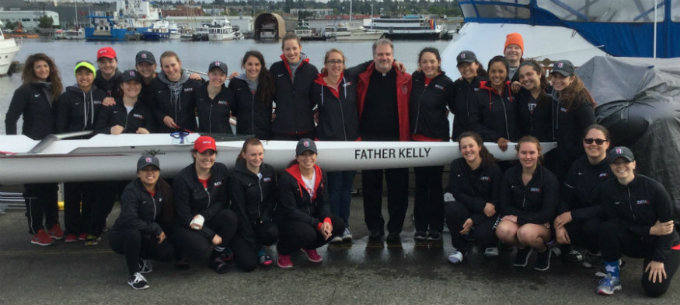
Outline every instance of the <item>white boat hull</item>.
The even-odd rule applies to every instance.
[[[14,38],[5,39],[2,37],[0,37],[0,76],[5,75],[8,73],[10,67],[13,60],[15,56],[18,52],[20,48],[16,43]],[[2,35],[1,31],[0,35]]]
[[[0,185],[30,183],[115,180],[131,179],[135,176],[136,161],[143,152],[152,152],[159,158],[163,176],[170,178],[193,161],[190,154],[193,141],[199,134],[190,134],[183,144],[179,144],[177,139],[165,134],[139,135],[98,135],[88,140],[66,140],[56,141],[38,153],[28,153],[39,142],[23,136],[0,136]],[[318,164],[326,170],[353,170],[410,167],[444,165],[461,156],[456,142],[328,142],[318,141],[317,145],[319,153]],[[283,169],[294,159],[295,141],[264,141],[266,162],[278,169]],[[232,167],[243,143],[243,141],[218,141],[218,161]],[[510,160],[515,158],[514,150],[500,151],[495,143],[486,143],[487,148],[497,159]],[[550,143],[544,146],[544,152],[554,148],[554,144]]]
[[[233,40],[235,36],[233,32],[229,33],[219,34],[214,34],[212,33],[207,36],[209,37],[209,41],[224,41]]]

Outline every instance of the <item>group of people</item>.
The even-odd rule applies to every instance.
[[[458,141],[462,157],[450,163],[449,185],[443,186],[443,165],[415,168],[414,239],[421,242],[441,242],[444,225],[448,226],[454,248],[447,259],[454,264],[461,263],[474,243],[489,257],[499,256],[499,243],[517,248],[514,266],[527,267],[531,253],[536,253],[534,270],[548,270],[554,244],[570,245],[566,255],[587,262],[599,256],[607,271],[596,292],[609,295],[620,289],[619,261],[622,254],[646,258],[642,285],[650,296],[664,294],[678,266],[680,240],[673,224],[672,206],[668,195],[661,184],[635,172],[635,158],[628,148],[616,147],[609,151],[609,132],[594,122],[595,103],[568,60],[554,62],[548,80],[543,66],[536,61],[523,59],[524,43],[519,32],[508,34],[502,55],[492,57],[485,69],[472,51],[463,51],[455,57],[461,77],[454,81],[442,71],[439,50],[426,46],[418,55],[418,70],[409,75],[394,58],[394,44],[385,38],[373,43],[373,59],[350,68],[341,49],[330,49],[325,55],[320,73],[303,52],[301,42],[293,33],[282,37],[282,58],[267,69],[261,52],[248,50],[241,61],[243,73],[229,75],[225,62],[210,62],[207,81],[183,69],[178,54],[168,50],[160,56],[160,73],[154,55],[146,50],[137,53],[135,70],[118,71],[116,52],[108,46],[97,51],[97,65],[81,60],[73,67],[77,82],[63,93],[56,64],[43,53],[28,56],[22,77],[25,84],[16,90],[6,117],[6,134],[15,134],[18,117],[24,117],[23,134],[38,140],[52,133],[91,130],[97,133],[199,132],[203,135],[229,134],[235,121],[237,134],[255,136],[246,140],[232,171],[215,160],[217,152],[214,138],[202,135],[194,144],[193,163],[175,176],[171,184],[159,178],[160,165],[154,156],[143,156],[138,163],[137,179],[126,186],[121,195],[121,215],[110,232],[112,249],[125,254],[132,288],[149,287],[142,273],[152,271],[148,258],[175,258],[177,265],[186,266],[189,258],[206,259],[216,272],[225,272],[231,259],[244,271],[275,263],[267,247],[276,244],[278,267],[292,268],[291,254],[299,248],[312,263],[323,260],[315,249],[326,243],[352,240],[348,217],[355,171],[323,171],[316,165],[317,151],[314,141]],[[60,238],[97,244],[116,195],[116,183],[84,182],[65,185],[65,233],[58,223],[55,183],[24,186],[32,244],[47,245]],[[369,242],[399,243],[408,205],[409,168],[361,171],[364,216]],[[261,140],[298,140],[294,162],[280,174],[263,162],[264,150]],[[501,150],[516,149],[519,162],[496,162],[483,143],[496,143]],[[382,215],[383,179],[387,186],[388,222]],[[543,155],[540,142],[557,142],[557,148]],[[455,116],[452,129],[447,118],[450,112]]]

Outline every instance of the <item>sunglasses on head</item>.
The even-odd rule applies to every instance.
[[[585,138],[583,139],[584,143],[588,144],[592,144],[594,141],[597,145],[601,145],[608,141],[605,139],[589,138]]]

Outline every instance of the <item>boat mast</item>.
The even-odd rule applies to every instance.
[[[78,29],[78,15],[77,4],[77,0],[74,0],[74,4],[75,18],[75,23],[74,28]]]
[[[657,13],[657,0],[654,0],[654,19],[653,38],[653,59],[656,59],[657,55],[657,24],[658,20]]]
[[[349,23],[348,28],[351,27],[352,19],[352,0],[350,0],[349,15]]]

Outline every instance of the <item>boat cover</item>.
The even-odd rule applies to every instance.
[[[676,220],[680,214],[680,144],[680,58],[663,59],[607,57],[597,56],[583,64],[576,72],[590,91],[598,105],[595,112],[597,121],[609,129],[612,139],[612,145],[625,145],[632,149],[636,157],[638,172],[658,180],[666,187],[675,205]]]

